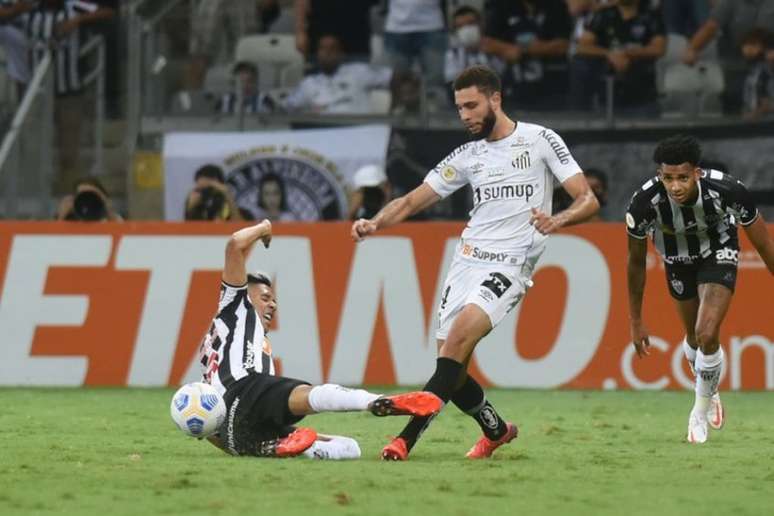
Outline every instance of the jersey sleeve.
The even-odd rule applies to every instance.
[[[239,286],[234,286],[222,281],[221,284],[220,298],[218,306],[218,312],[220,313],[229,307],[237,305],[239,301],[247,297],[247,284]]]
[[[747,226],[753,223],[756,219],[758,215],[758,210],[746,186],[740,181],[734,178],[729,178],[731,184],[729,190],[728,206],[733,215],[737,218],[742,226]]]
[[[570,152],[562,138],[555,131],[545,128],[540,133],[540,140],[538,143],[544,163],[551,171],[554,176],[561,182],[563,182],[572,176],[576,174],[582,173],[581,169]]]
[[[424,180],[438,195],[444,198],[450,195],[463,186],[468,183],[469,179],[465,165],[466,150],[469,146],[466,144],[456,149],[443,160],[431,171],[427,175]]]
[[[644,191],[640,190],[633,196],[627,209],[625,217],[627,232],[630,236],[641,240],[647,238],[648,234],[655,224],[656,218],[655,209],[650,203]]]

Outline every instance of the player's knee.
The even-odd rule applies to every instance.
[[[705,354],[711,354],[716,352],[719,347],[718,334],[717,329],[710,325],[698,325],[695,331],[696,342]]]

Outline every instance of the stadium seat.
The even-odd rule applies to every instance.
[[[716,114],[719,108],[719,96],[724,90],[725,84],[722,70],[717,62],[711,61],[700,61],[694,66],[688,66],[681,63],[675,63],[666,69],[664,77],[664,112],[666,117],[691,115],[692,116],[700,116]]]
[[[301,63],[293,63],[283,67],[279,72],[279,86],[282,88],[294,88],[303,78],[305,69],[305,65],[302,61]]]
[[[390,91],[386,89],[376,89],[369,92],[370,105],[372,114],[388,114],[390,110],[392,100]]]
[[[657,86],[659,93],[665,93],[665,76],[667,68],[673,65],[681,62],[681,58],[687,46],[688,42],[684,36],[676,34],[667,34],[667,40],[666,51],[664,55],[656,61]]]
[[[264,35],[253,35],[244,37],[239,40],[235,53],[237,61],[248,61],[256,64],[259,69],[259,89],[266,89],[291,86],[298,82],[303,74],[304,56],[295,48],[295,37],[290,34],[268,34]],[[293,70],[285,72],[289,68]]]
[[[219,65],[208,68],[204,81],[203,88],[205,92],[215,95],[220,95],[233,91],[233,80],[231,71],[232,65]]]

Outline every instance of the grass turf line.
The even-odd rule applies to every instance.
[[[684,440],[692,392],[595,392],[488,390],[489,398],[503,415],[520,425],[520,437],[488,461],[469,461],[463,455],[480,435],[477,425],[451,405],[435,420],[406,463],[382,463],[378,458],[382,446],[401,429],[407,418],[375,418],[366,414],[329,414],[310,417],[301,422],[322,432],[352,436],[360,442],[364,458],[349,462],[231,458],[206,443],[185,437],[173,427],[168,410],[172,389],[0,389],[0,486],[0,515],[92,514],[126,515],[185,514],[359,515],[468,514],[659,514],[771,514],[774,509],[774,393],[723,393],[729,419],[723,431],[712,431],[706,446],[688,445]]]

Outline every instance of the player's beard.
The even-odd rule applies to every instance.
[[[480,131],[476,132],[471,132],[472,136],[478,139],[484,139],[488,138],[491,134],[494,128],[496,121],[496,116],[493,110],[489,107],[487,113],[483,119]]]

